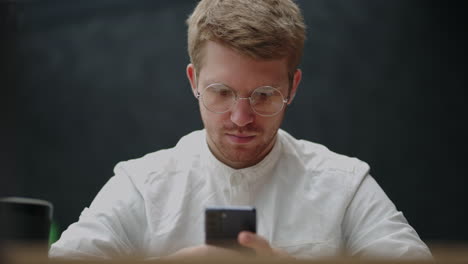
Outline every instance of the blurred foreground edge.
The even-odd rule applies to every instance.
[[[364,263],[375,264],[400,263],[416,264],[419,263],[458,263],[468,264],[468,245],[442,244],[444,245],[430,246],[434,256],[434,261],[427,260],[389,259],[374,259],[351,257],[321,258],[308,260],[301,259],[297,260],[274,258],[251,258],[247,257],[231,258],[223,258],[219,257],[213,258],[190,258],[178,260],[163,260],[157,259],[149,260],[145,260],[136,257],[132,258],[118,258],[110,260],[92,259],[79,260],[71,259],[49,259],[44,252],[43,247],[32,244],[27,244],[5,245],[0,245],[0,264],[42,264],[48,263],[52,264],[56,263],[73,264],[87,263],[91,264],[96,263],[117,263],[121,264],[134,263],[138,264],[159,263],[239,263],[245,264],[252,263],[312,263]]]

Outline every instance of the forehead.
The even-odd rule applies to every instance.
[[[287,86],[288,82],[288,63],[287,58],[271,60],[260,60],[249,57],[218,43],[210,41],[206,43],[203,54],[204,54],[201,68],[199,70],[199,84],[205,86],[212,83],[223,83],[234,89],[252,89],[257,87],[266,85],[278,87]]]

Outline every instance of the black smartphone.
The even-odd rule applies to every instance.
[[[208,245],[212,245],[241,251],[245,253],[252,253],[250,250],[240,245],[237,240],[238,234],[242,231],[248,231],[256,233],[256,210],[254,207],[246,206],[213,206],[205,208],[205,243]]]

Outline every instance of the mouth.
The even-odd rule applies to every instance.
[[[246,144],[252,141],[256,136],[256,135],[235,134],[234,134],[225,134],[232,143],[241,144]]]

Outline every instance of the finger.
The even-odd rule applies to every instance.
[[[238,241],[243,246],[254,249],[257,254],[257,255],[264,256],[271,256],[273,255],[273,251],[268,242],[268,241],[263,238],[262,237],[255,234],[247,231],[244,231],[240,233],[239,232]]]

